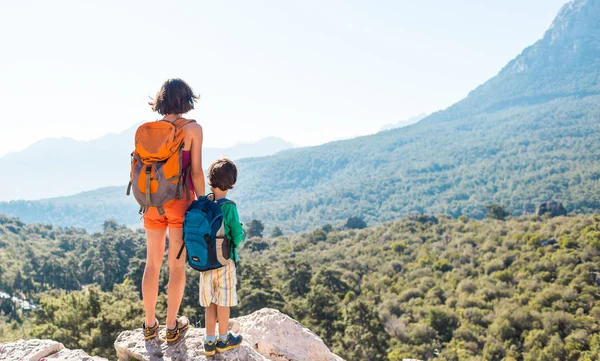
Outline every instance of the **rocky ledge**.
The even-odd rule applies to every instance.
[[[120,334],[115,342],[116,357],[121,361],[187,361],[198,360],[225,361],[345,361],[331,352],[319,337],[296,321],[276,310],[265,308],[246,316],[230,319],[229,329],[244,336],[244,341],[240,347],[212,357],[205,357],[203,350],[203,340],[205,333],[204,328],[190,328],[179,341],[169,345],[165,341],[165,328],[161,327],[158,338],[144,342],[141,329],[125,331]],[[49,361],[53,360],[74,361],[109,361],[103,358],[90,356],[81,350],[69,350],[57,341],[32,339],[3,344],[0,344],[0,360],[13,361]]]
[[[141,329],[125,331],[120,334],[115,342],[116,357],[121,361],[179,361],[204,360],[219,361],[223,360],[234,361],[289,361],[296,360],[319,361],[345,361],[331,352],[319,337],[296,321],[276,310],[265,308],[246,316],[230,319],[229,329],[244,336],[244,340],[241,346],[233,350],[207,358],[203,351],[204,328],[191,328],[186,331],[182,339],[172,344],[165,343],[165,328],[161,327],[158,339],[144,341]],[[60,342],[34,339],[25,341],[21,340],[12,343],[0,344],[0,360],[15,361],[26,360],[30,361],[63,360],[108,361],[103,358],[90,356],[81,350],[67,350]]]
[[[122,361],[138,360],[143,361],[157,360],[172,361],[201,360],[210,360],[219,361],[223,360],[276,361],[306,360],[315,361],[344,361],[340,357],[332,353],[319,337],[296,321],[276,310],[265,308],[248,315],[230,320],[230,330],[243,336],[244,340],[239,348],[208,358],[204,356],[203,347],[203,338],[206,331],[202,328],[192,328],[186,331],[183,339],[172,344],[164,343],[165,333],[164,327],[160,331],[158,340],[143,341],[141,329],[126,331],[120,334],[115,343],[118,359]]]
[[[90,356],[81,350],[72,350],[66,349],[62,343],[50,340],[30,339],[32,340],[20,340],[15,342],[4,344],[0,344],[0,360],[11,361],[44,361],[48,360],[75,361],[109,361],[103,358]]]

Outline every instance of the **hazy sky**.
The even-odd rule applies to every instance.
[[[42,138],[66,136],[78,139],[91,139],[109,132],[119,132],[137,123],[158,118],[146,104],[167,77],[182,77],[203,97],[191,115],[204,126],[207,146],[224,146],[274,135],[302,145],[309,145],[376,131],[385,124],[445,108],[464,97],[471,90],[495,74],[510,60],[542,36],[565,0],[366,0],[174,1],[61,1],[0,1],[0,106],[1,112],[0,155],[20,149]]]

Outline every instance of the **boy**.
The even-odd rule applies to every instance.
[[[238,259],[237,249],[243,240],[245,236],[235,204],[226,199],[227,192],[232,189],[237,179],[237,167],[232,161],[226,158],[220,158],[210,165],[208,172],[208,177],[210,188],[215,197],[215,201],[222,206],[224,231],[231,245],[231,250],[229,263],[218,269],[200,273],[200,294],[199,298],[201,306],[206,308],[205,318],[206,322],[206,334],[204,342],[204,348],[206,356],[211,356],[218,352],[223,352],[238,347],[242,341],[242,335],[234,335],[228,332],[228,325],[230,313],[230,307],[238,305],[238,300],[236,290],[236,263]],[[214,334],[217,320],[219,325],[218,336]]]

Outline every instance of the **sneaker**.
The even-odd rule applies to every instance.
[[[155,322],[153,326],[149,327],[146,326],[145,321],[143,323],[143,330],[144,340],[147,340],[155,338],[158,335],[159,323],[157,319],[155,319]]]
[[[204,340],[204,351],[206,356],[212,356],[215,354],[216,350],[217,341],[211,342]]]
[[[189,320],[184,316],[180,317],[178,316],[177,318],[176,325],[175,329],[168,329],[167,327],[166,334],[166,340],[169,344],[170,343],[177,341],[182,333],[189,328]]]
[[[219,352],[224,352],[233,349],[241,345],[242,340],[242,336],[240,335],[233,335],[230,331],[227,335],[227,337],[224,341],[219,338],[217,340],[216,347],[216,351]]]

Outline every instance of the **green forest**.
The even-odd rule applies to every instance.
[[[398,361],[408,357],[426,360],[521,360],[528,361],[573,360],[592,361],[600,358],[600,215],[577,215],[557,218],[530,216],[512,218],[473,220],[466,217],[432,216],[411,217],[369,228],[340,230],[335,226],[328,225],[303,234],[285,236],[276,228],[273,235],[262,235],[262,223],[249,222],[251,237],[242,245],[240,303],[233,316],[246,314],[264,307],[274,307],[290,315],[318,334],[333,351],[348,360],[381,360]],[[32,311],[23,311],[4,299],[1,305],[0,342],[23,337],[52,338],[71,348],[82,348],[92,354],[114,357],[113,342],[120,331],[140,327],[143,311],[139,290],[144,264],[144,234],[107,220],[102,231],[90,234],[80,229],[25,224],[17,219],[1,216],[0,221],[0,290],[38,303],[41,307]],[[203,311],[198,304],[198,274],[188,268],[188,282],[181,312],[199,326],[203,320]],[[158,314],[164,319],[166,299],[164,294],[159,298]],[[361,228],[366,225],[353,218],[345,226]],[[161,276],[162,292],[167,280],[166,267]]]

